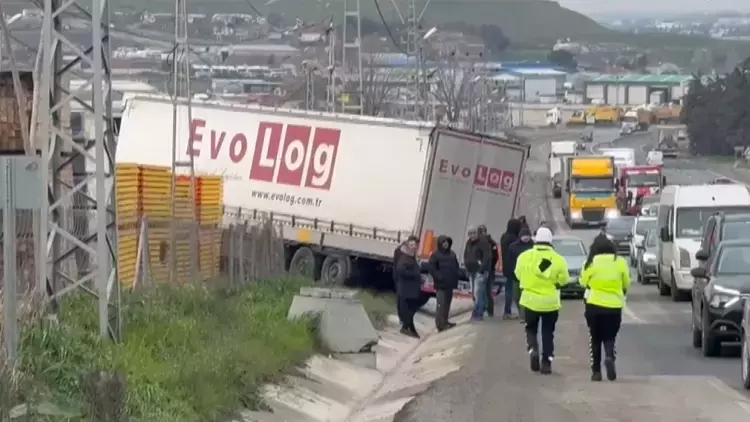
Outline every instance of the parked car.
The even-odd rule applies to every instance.
[[[617,249],[617,253],[621,255],[628,255],[630,252],[630,242],[632,237],[635,220],[635,216],[623,216],[610,220],[607,222],[604,228],[604,232],[609,239],[614,243]]]
[[[587,251],[583,241],[579,238],[571,236],[555,236],[552,241],[552,245],[557,253],[564,257],[567,263],[570,278],[570,282],[566,286],[561,289],[561,295],[565,297],[575,297],[582,298],[585,290],[580,284],[579,280],[582,269],[587,257]]]
[[[648,231],[657,227],[657,221],[656,217],[646,216],[638,216],[633,226],[632,235],[630,242],[630,249],[629,254],[631,266],[636,267],[638,249],[637,246],[641,244],[645,240],[645,236]]]
[[[698,261],[702,263],[706,262],[715,251],[720,242],[726,240],[750,239],[750,214],[732,214],[718,213],[708,218],[704,226],[700,246],[695,256]]]
[[[744,302],[750,295],[750,240],[742,240],[726,240],[719,243],[715,253],[711,255],[705,266],[693,268],[690,272],[694,279],[692,291],[692,343],[694,347],[702,349],[703,355],[707,357],[720,355],[723,342],[738,343],[741,337],[741,326],[743,322]]]
[[[641,284],[648,284],[658,279],[657,248],[659,231],[654,228],[647,232],[644,239],[637,246],[636,268],[637,278],[637,282]]]

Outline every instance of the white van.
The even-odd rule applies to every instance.
[[[699,265],[695,255],[700,246],[704,224],[711,215],[720,212],[729,214],[750,213],[750,193],[745,185],[693,185],[691,186],[668,186],[663,189],[658,207],[657,222],[660,231],[657,252],[659,258],[658,273],[659,293],[663,296],[671,295],[674,301],[688,299],[694,282],[689,270]]]
[[[659,166],[663,165],[663,153],[660,151],[653,150],[648,152],[646,161],[648,165],[659,165]]]

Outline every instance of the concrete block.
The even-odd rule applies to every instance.
[[[313,314],[319,316],[319,331],[320,339],[324,346],[334,353],[355,353],[371,351],[372,347],[377,344],[379,337],[360,301],[353,297],[342,298],[335,289],[312,288],[314,289],[305,289],[305,295],[300,294],[294,297],[293,302],[288,313],[288,319],[294,319],[309,314]]]
[[[373,351],[369,352],[357,353],[334,353],[333,356],[336,359],[356,365],[364,368],[373,369],[377,369],[377,360],[376,353]]]

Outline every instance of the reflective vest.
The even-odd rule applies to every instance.
[[[540,244],[524,252],[519,256],[515,271],[521,291],[520,305],[532,311],[539,312],[549,312],[559,310],[561,306],[560,293],[559,289],[569,282],[568,268],[565,259],[554,251],[551,246]]]
[[[626,293],[631,282],[627,263],[624,258],[609,254],[605,254],[595,256],[591,265],[583,270],[580,279],[580,285],[586,289],[584,297],[587,304],[608,308],[619,309],[625,307]]]

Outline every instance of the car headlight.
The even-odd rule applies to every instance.
[[[607,209],[605,212],[605,217],[608,219],[615,219],[620,217],[619,211],[616,209]]]
[[[581,211],[576,210],[572,210],[574,211],[571,211],[571,219],[577,220],[582,218],[582,214]]]
[[[613,240],[613,236],[612,235],[607,233],[607,234],[604,235],[608,238],[606,239]]]
[[[709,306],[716,308],[724,308],[732,306],[740,300],[741,296],[740,292],[735,289],[726,288],[718,285],[714,285],[709,292],[710,296]]]
[[[644,253],[643,258],[644,263],[650,263],[648,264],[654,263],[656,262],[656,258],[655,254],[649,253]]]
[[[680,255],[680,267],[684,269],[687,268],[691,268],[691,264],[690,255],[688,251],[685,249],[681,248],[679,249]]]

